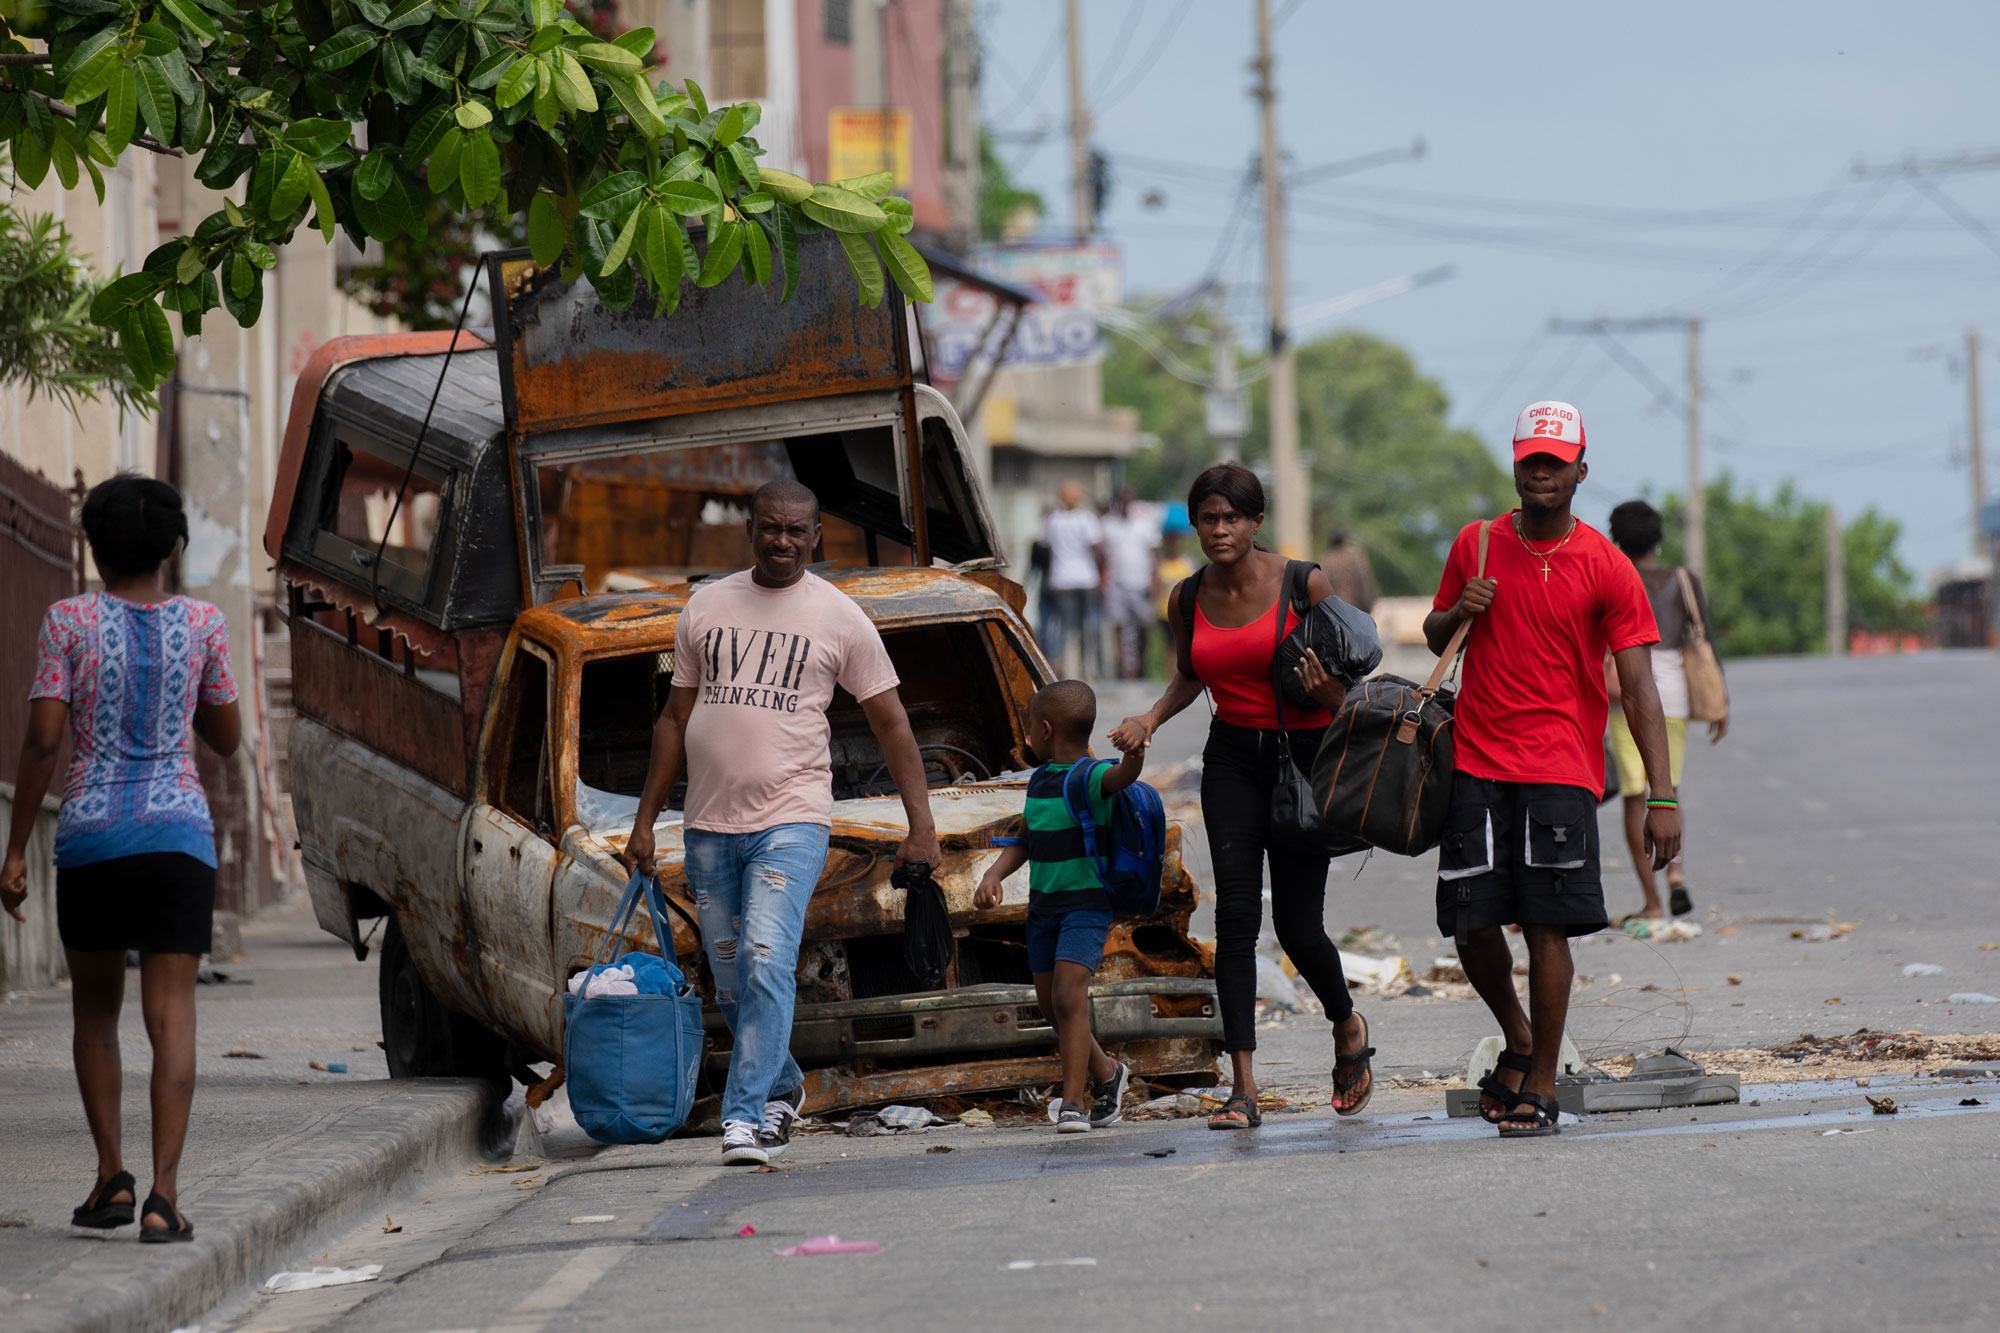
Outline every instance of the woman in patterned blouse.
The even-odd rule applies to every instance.
[[[72,1216],[75,1225],[107,1229],[140,1220],[142,1241],[185,1241],[194,1230],[177,1209],[178,1167],[188,1122],[195,1074],[195,979],[200,956],[209,949],[216,868],[215,834],[191,750],[196,734],[223,757],[235,752],[242,731],[224,618],[214,606],[165,591],[162,566],[188,539],[183,500],[171,485],[124,473],[94,487],[83,504],[82,525],[104,588],[51,606],[44,619],[4,866],[0,866],[0,906],[22,921],[27,889],[26,846],[66,737],[73,747],[58,819],[55,849],[57,921],[72,978],[76,1073],[98,1159],[97,1184]],[[119,1025],[128,950],[140,954],[141,1003],[153,1053],[151,1088],[153,1186],[141,1209],[136,1203],[136,1182],[122,1165]]]

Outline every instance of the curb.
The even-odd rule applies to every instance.
[[[60,1292],[43,1291],[32,1307],[16,1305],[8,1314],[17,1333],[122,1333],[185,1326],[237,1291],[262,1281],[322,1235],[331,1234],[425,1183],[425,1177],[476,1159],[482,1152],[482,1130],[499,1101],[487,1086],[456,1080],[398,1082],[380,1098],[307,1125],[241,1163],[234,1175],[190,1193],[185,1202],[197,1235],[186,1245],[140,1246],[131,1231],[98,1247],[101,1252],[65,1265]]]

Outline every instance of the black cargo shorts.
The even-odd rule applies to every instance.
[[[1447,940],[1470,931],[1507,924],[1557,926],[1571,936],[1593,933],[1608,926],[1601,880],[1596,794],[1567,785],[1509,783],[1458,774],[1454,776],[1449,810],[1439,851],[1437,919],[1440,932]]]

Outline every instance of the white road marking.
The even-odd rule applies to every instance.
[[[529,1294],[516,1308],[519,1313],[535,1313],[568,1308],[616,1265],[629,1250],[623,1246],[589,1248],[578,1252],[539,1287]]]

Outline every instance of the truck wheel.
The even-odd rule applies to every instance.
[[[507,1077],[505,1041],[447,1009],[423,983],[393,918],[386,927],[381,951],[378,993],[385,1052],[391,1078],[452,1077],[503,1079]]]

